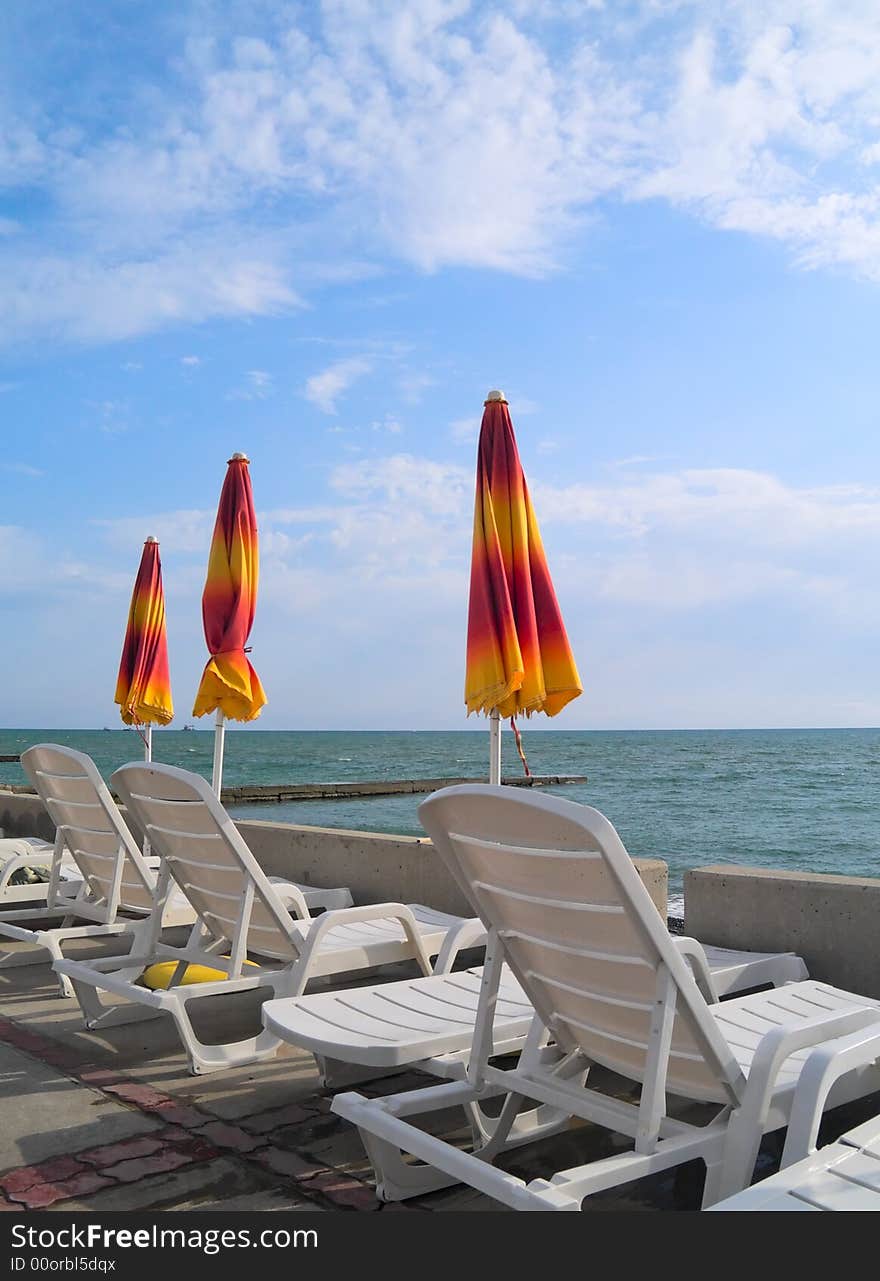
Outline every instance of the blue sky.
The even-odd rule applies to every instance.
[[[0,10],[0,614],[5,652],[2,722],[9,726],[108,726],[132,581],[146,535],[161,539],[177,723],[187,722],[205,654],[199,607],[207,550],[227,457],[248,452],[261,529],[262,577],[252,657],[269,694],[265,728],[465,728],[462,687],[476,432],[486,391],[504,388],[586,694],[554,721],[560,728],[880,725],[878,549],[880,537],[880,14],[872,0],[770,0],[764,5],[676,0],[398,0],[100,5],[32,1]]]

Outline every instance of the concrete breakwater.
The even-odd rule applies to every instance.
[[[223,788],[221,795],[223,803],[234,804],[265,802],[283,802],[314,799],[337,799],[373,796],[377,797],[404,794],[428,793],[453,785],[487,781],[483,778],[459,777],[391,780],[351,781],[281,785],[249,785]],[[508,786],[531,787],[587,783],[586,775],[534,775],[503,777],[503,783]]]
[[[221,799],[224,804],[267,803],[278,803],[303,800],[338,799],[429,793],[451,785],[486,782],[486,778],[458,777],[397,780],[381,780],[321,783],[249,785],[222,788]],[[504,777],[502,781],[505,786],[537,787],[587,783],[587,775],[532,775]],[[35,795],[33,788],[27,785],[3,784],[1,789],[8,794]]]

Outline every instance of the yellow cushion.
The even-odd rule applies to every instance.
[[[167,989],[179,963],[175,961],[168,961],[154,964],[146,969],[141,977],[143,984],[151,989]],[[189,964],[179,985],[186,985],[227,980],[228,976],[224,971],[197,964]],[[247,960],[243,964],[260,968],[254,962]]]

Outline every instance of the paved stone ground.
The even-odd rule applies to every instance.
[[[501,1205],[461,1185],[398,1205],[381,1205],[375,1198],[371,1169],[355,1129],[329,1112],[333,1092],[320,1089],[312,1056],[286,1047],[270,1062],[199,1077],[190,1076],[171,1021],[161,1018],[92,1034],[84,1029],[76,1002],[60,999],[48,964],[0,970],[0,1211],[51,1209],[91,1211],[132,1210],[359,1210],[383,1213],[418,1210],[505,1210]],[[584,1210],[691,1210],[699,1208],[703,1168],[696,1162],[672,1174],[658,1175],[589,1199]],[[508,1153],[500,1163],[512,1173],[529,1179],[626,1146],[592,1126],[579,1124],[554,1138]],[[258,1026],[258,1006],[248,998],[219,998],[210,1016],[217,1033],[241,1037]],[[880,1095],[829,1117],[825,1137],[830,1138],[880,1109]],[[369,1095],[428,1084],[425,1075],[409,1073],[356,1087]],[[772,1137],[762,1146],[761,1173],[770,1173],[780,1150]],[[449,1116],[447,1130],[464,1136],[459,1117]]]

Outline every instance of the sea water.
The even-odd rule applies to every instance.
[[[680,895],[683,873],[689,867],[725,862],[791,870],[880,877],[880,819],[874,790],[880,775],[880,730],[590,731],[540,730],[525,726],[522,741],[534,774],[586,775],[588,782],[546,789],[599,809],[613,822],[631,855],[662,858],[669,866],[671,901]],[[227,785],[486,776],[488,751],[486,728],[449,732],[279,732],[228,727],[224,779]],[[423,795],[394,796],[233,806],[234,816],[393,833],[421,834],[416,809]],[[135,731],[1,730],[0,754],[19,753],[34,742],[56,741],[89,753],[106,778],[121,763],[143,756],[142,742]],[[207,722],[198,731],[153,730],[153,759],[211,775],[213,737]],[[523,772],[510,732],[503,733],[505,776]],[[0,764],[0,784],[27,782],[18,764]]]

